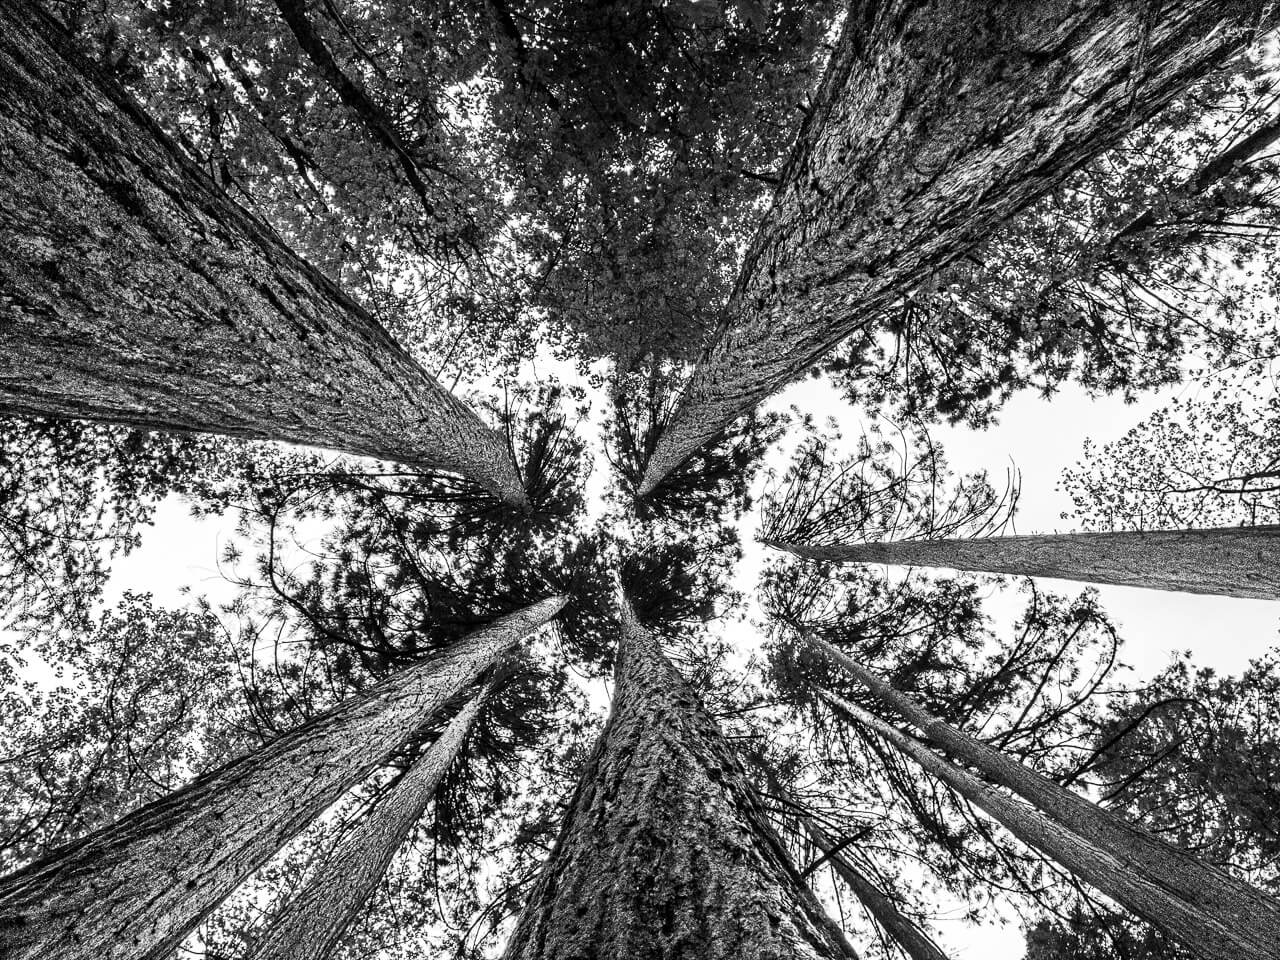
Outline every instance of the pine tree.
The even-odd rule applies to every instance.
[[[248,955],[248,960],[328,960],[334,953],[345,932],[371,898],[397,850],[426,809],[446,771],[462,747],[469,730],[484,701],[486,690],[467,703],[420,759],[373,806],[356,825],[350,828],[297,895],[273,918]]]
[[[506,955],[509,960],[591,957],[636,960],[683,957],[714,958],[814,957],[847,959],[854,953],[810,892],[770,827],[737,756],[684,680],[665,657],[654,634],[638,622],[624,598],[614,702],[610,718],[586,766],[556,844],[512,936]]]
[[[941,721],[825,642],[815,639],[817,647],[920,729],[928,738],[1034,805],[1030,809],[1003,796],[867,711],[829,693],[823,697],[885,737],[1019,835],[1122,904],[1194,946],[1216,937],[1223,945],[1221,955],[1267,956],[1280,934],[1280,903],[1185,852],[1154,838],[1120,818]]]
[[[0,947],[15,960],[92,958],[157,958],[165,956],[244,879],[375,766],[524,636],[551,619],[565,602],[554,597],[500,619],[442,655],[405,670],[306,723],[255,752],[224,765],[180,789],[0,880]]]
[[[1059,2],[852,4],[835,51],[767,215],[744,259],[727,316],[694,371],[652,456],[639,496],[655,491],[664,476],[740,416],[799,375],[846,337],[868,325],[893,302],[974,246],[989,232],[1052,188],[1241,47],[1277,11],[1247,3],[1224,4],[1190,0],[1161,4],[1157,10],[1095,1],[1067,6]]]
[[[765,779],[769,792],[777,797],[786,799],[788,810],[795,817],[804,833],[823,856],[819,862],[826,861],[849,888],[868,913],[887,935],[900,946],[911,960],[947,960],[946,955],[918,924],[902,912],[894,901],[862,870],[846,854],[847,841],[835,842],[816,819],[804,810],[803,806],[789,797],[774,771],[762,760],[757,765]],[[815,866],[811,866],[805,872],[811,874]]]
[[[6,348],[0,353],[0,413],[102,420],[170,431],[199,431],[288,441],[463,473],[512,503],[524,503],[524,492],[506,443],[423,369],[364,309],[283,245],[272,229],[237,205],[191,162],[123,90],[80,55],[64,29],[27,0],[20,0],[0,10],[0,183],[7,199],[0,213],[0,241],[7,253],[0,275]]]
[[[911,960],[947,960],[946,955],[921,927],[902,912],[893,901],[863,872],[848,858],[812,818],[805,816],[801,822],[806,833],[873,918],[895,943],[899,945]]]
[[[772,546],[810,560],[841,563],[882,563],[907,566],[939,567],[1025,576],[1038,576],[1184,592],[1280,600],[1280,571],[1273,560],[1280,552],[1280,525],[1164,531],[1080,533],[991,537],[957,540],[911,540],[873,543],[817,544],[770,542]]]

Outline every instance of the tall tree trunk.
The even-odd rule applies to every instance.
[[[302,889],[269,925],[247,956],[247,960],[326,960],[377,889],[396,852],[425,811],[448,767],[457,755],[484,699],[484,692],[471,700],[455,717],[428,750],[401,779],[344,837]]]
[[[6,0],[0,7],[0,244],[0,413],[85,418],[166,430],[203,431],[300,443],[465,474],[517,505],[525,500],[517,469],[503,440],[411,358],[365,310],[285,246],[271,229],[222,194],[120,87],[84,60],[62,27],[27,0]]]
[[[1220,869],[1204,863],[1187,852],[1154,837],[1120,817],[1039,774],[1000,751],[966,735],[934,716],[823,640],[810,638],[814,645],[922,731],[924,735],[978,770],[992,781],[1013,791],[1065,827],[1161,891],[1168,904],[1164,912],[1180,910],[1198,917],[1204,936],[1221,927],[1230,931],[1229,940],[1248,957],[1274,956],[1275,945],[1280,942],[1280,903]],[[1168,919],[1152,916],[1152,920],[1168,927]],[[1137,906],[1125,904],[1139,913]]]
[[[1280,525],[1139,532],[1117,532],[1008,536],[953,540],[918,540],[891,542],[821,545],[771,542],[767,544],[806,559],[829,562],[882,563],[1049,577],[1088,582],[1114,584],[1184,592],[1280,600]]]
[[[812,818],[803,815],[800,820],[802,826],[816,847],[822,852],[837,874],[852,891],[874,920],[905,952],[911,960],[948,960],[946,955],[918,924],[901,912],[895,903],[839,849]]]
[[[943,952],[915,922],[901,912],[893,901],[860,869],[845,855],[843,846],[833,842],[821,827],[816,819],[802,812],[802,805],[790,800],[792,811],[803,830],[849,888],[874,920],[894,941],[898,943],[912,960],[949,960]],[[757,760],[756,768],[764,778],[768,791],[780,799],[787,798],[788,792],[770,767],[761,760]],[[805,872],[810,874],[814,868],[810,866]]]
[[[255,752],[231,762],[114,823],[0,880],[0,954],[9,960],[149,960],[165,956],[244,879],[375,766],[518,641],[556,615],[566,600],[554,597],[501,618],[434,659],[406,669],[284,735]]]
[[[745,259],[724,326],[705,350],[652,456],[639,495],[650,492],[691,453],[935,272],[974,247],[1001,225],[1246,44],[1264,14],[1270,26],[1280,13],[1265,4],[1211,0],[1166,0],[1160,3],[1116,3],[1105,0],[889,0],[879,3],[851,3],[845,27],[773,203]]]
[[[737,756],[692,690],[664,656],[655,638],[636,622],[625,602],[612,713],[580,780],[557,843],[522,914],[507,951],[507,960],[674,960],[678,958],[754,960],[766,958],[850,958],[853,950],[810,892],[770,827]]]
[[[1053,859],[1133,913],[1153,923],[1197,953],[1216,960],[1275,960],[1275,939],[1263,941],[1234,925],[1228,918],[1198,911],[1167,891],[1160,884],[1111,851],[1095,845],[1071,831],[1044,812],[1013,799],[861,707],[823,690],[826,701],[878,734],[1005,827],[1019,839]]]

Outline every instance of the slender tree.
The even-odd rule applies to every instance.
[[[1259,27],[1272,25],[1278,11],[1254,4],[1180,0],[1153,7],[1100,2],[903,2],[851,5],[827,72],[767,214],[746,256],[723,323],[699,362],[649,462],[640,496],[653,492],[665,475],[732,421],[803,372],[816,360],[1058,183],[1244,45]]]
[[[166,955],[245,878],[376,765],[524,636],[551,619],[566,601],[553,597],[493,622],[441,656],[409,668],[360,695],[351,698],[251,754],[228,763],[175,792],[82,839],[60,849],[0,881],[0,952],[16,960],[90,958],[158,958]]]
[[[804,883],[770,826],[737,756],[689,686],[664,656],[656,637],[638,622],[624,597],[615,696],[611,716],[585,768],[557,842],[509,943],[507,960],[542,958],[678,958],[851,957],[854,953]]]
[[[1273,958],[1274,940],[1262,944],[1225,918],[1197,912],[1114,854],[1069,831],[1046,813],[1015,800],[868,711],[835,695],[823,693],[824,699],[916,761],[920,766],[983,810],[1022,841],[1048,855],[1122,905],[1158,925],[1210,958]]]
[[[1280,572],[1274,560],[1280,553],[1280,525],[1164,531],[1082,533],[994,537],[958,540],[915,540],[875,543],[819,544],[773,543],[769,544],[807,559],[830,562],[882,563],[1049,577],[1095,583],[1107,583],[1183,592],[1280,600]]]
[[[815,817],[805,811],[804,806],[788,795],[778,776],[765,759],[753,758],[764,779],[769,792],[779,798],[785,798],[787,808],[811,842],[822,854],[820,862],[827,862],[852,892],[873,919],[895,943],[899,944],[911,960],[947,960],[946,956],[921,927],[899,909],[896,903],[846,854],[847,840],[837,842],[830,837]],[[813,872],[816,864],[806,869],[806,875]]]
[[[1212,937],[1223,937],[1245,956],[1268,957],[1280,938],[1280,903],[1190,854],[1153,837],[1128,822],[940,720],[824,641],[814,640],[818,648],[916,726],[930,739],[1032,804],[1051,823],[1065,830],[1139,880],[1123,879],[1117,887],[1108,866],[1099,874],[1082,872],[1073,861],[1059,857],[1057,849],[1033,843],[1111,897],[1194,946]],[[908,754],[919,760],[918,752],[931,753],[929,748],[895,731],[897,738],[913,745]],[[867,712],[828,693],[825,698],[847,712],[858,710],[858,720]],[[1001,819],[993,810],[958,786],[961,793]],[[936,758],[942,767],[952,767],[944,759]],[[1196,918],[1190,927],[1183,918]]]
[[[201,431],[289,441],[463,473],[515,504],[525,500],[507,445],[421,367],[371,316],[323,275],[286,248],[271,228],[232,202],[121,89],[80,55],[65,30],[28,0],[18,0],[0,9],[0,183],[7,199],[0,213],[0,243],[7,253],[0,269],[0,413],[97,419],[164,430]]]
[[[273,920],[248,955],[248,960],[327,960],[377,888],[394,855],[430,803],[443,776],[461,748],[487,694],[487,690],[470,700],[439,736],[429,749],[343,838],[302,889]]]
[[[851,890],[873,919],[906,953],[912,960],[947,960],[946,955],[919,925],[903,913],[889,896],[867,876],[821,828],[813,818],[802,815],[801,824],[806,833],[838,875]]]

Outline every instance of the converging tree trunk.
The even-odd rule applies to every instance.
[[[640,493],[643,497],[691,453],[935,272],[964,254],[1003,223],[1150,116],[1280,17],[1273,4],[1177,0],[1150,4],[1052,0],[898,0],[850,5],[843,32],[768,214],[746,256],[728,312],[730,318],[705,351],[652,455]]]
[[[999,750],[971,738],[933,715],[824,641],[810,637],[810,642],[919,728],[926,737],[980,771],[983,775],[1025,799],[1051,819],[1141,881],[1140,888],[1154,890],[1131,902],[1122,899],[1093,877],[1062,859],[1062,863],[1135,912],[1168,929],[1198,950],[1207,938],[1221,938],[1231,946],[1222,955],[1271,958],[1280,939],[1280,903],[1220,869],[1206,864],[1187,852],[1147,834],[1138,827],[1021,764]],[[823,694],[841,709],[854,707],[836,696]],[[910,741],[927,753],[928,747]]]
[[[880,736],[997,821],[1023,842],[1049,856],[1130,911],[1161,928],[1199,954],[1217,960],[1274,959],[1274,943],[1260,949],[1255,942],[1242,951],[1229,925],[1221,918],[1202,915],[1170,895],[1157,883],[1108,851],[1095,846],[1040,811],[1012,798],[860,707],[823,690],[824,699]]]
[[[947,956],[919,925],[901,911],[893,900],[889,897],[837,847],[812,818],[802,815],[800,822],[807,834],[845,884],[849,887],[867,912],[892,940],[900,946],[911,960],[948,960]]]
[[[625,602],[612,713],[580,780],[557,843],[522,914],[507,951],[507,960],[674,960],[680,958],[751,960],[767,958],[850,958],[854,952],[806,886],[771,828],[734,752],[691,689],[664,656],[655,637],[636,622]]]
[[[843,563],[882,563],[1049,577],[1094,583],[1115,584],[1184,592],[1280,600],[1280,525],[1265,526],[1136,532],[1109,532],[1013,536],[952,540],[930,540],[824,545],[769,542],[771,546],[810,560]]]
[[[10,960],[145,960],[167,956],[211,910],[323,810],[363,777],[518,641],[556,615],[566,600],[556,597],[525,608],[474,633],[438,657],[402,671],[360,695],[353,697],[254,752],[231,762],[112,824],[0,880],[0,955]]]
[[[396,852],[423,815],[448,767],[457,755],[485,698],[483,693],[472,699],[455,717],[428,750],[392,788],[352,827],[301,890],[270,923],[247,956],[247,960],[326,960],[377,889]]]
[[[369,314],[312,266],[291,253],[271,229],[230,200],[190,161],[120,87],[84,59],[60,25],[28,0],[0,4],[0,247],[0,413],[103,420],[162,430],[203,431],[300,443],[462,473],[517,505],[526,499],[506,442],[416,363]]]
[[[795,802],[771,768],[762,761],[757,761],[756,768],[764,778],[767,789],[774,796],[787,801],[789,809],[812,842],[823,854],[822,860],[829,863],[873,919],[894,941],[898,943],[912,960],[949,960],[946,956],[918,924],[901,912],[898,907],[844,852],[844,844],[835,843],[821,827],[816,819],[803,812],[803,806]],[[812,873],[816,865],[811,865],[804,873]]]

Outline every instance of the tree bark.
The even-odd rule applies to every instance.
[[[762,960],[766,958],[849,958],[855,954],[806,886],[770,826],[736,755],[693,691],[664,656],[655,638],[635,621],[625,602],[612,713],[580,780],[557,843],[522,914],[506,953],[507,960],[677,960]]]
[[[803,815],[800,820],[802,826],[817,848],[821,850],[838,875],[851,890],[873,919],[905,952],[911,960],[948,960],[947,956],[929,936],[911,919],[902,913],[891,899],[847,857],[835,847],[831,840],[812,818]]]
[[[1175,933],[1169,915],[1180,913],[1195,917],[1200,937],[1223,937],[1246,957],[1274,957],[1275,944],[1280,943],[1280,903],[1216,867],[1204,863],[1187,852],[1147,834],[1138,827],[1021,764],[1000,751],[970,737],[927,712],[913,701],[822,640],[811,637],[809,641],[922,731],[927,738],[976,768],[985,776],[1028,801],[1054,821],[1100,851],[1159,892],[1159,899],[1144,903],[1146,911],[1158,908],[1157,913],[1145,913],[1133,904],[1124,904]],[[1084,873],[1079,874],[1111,896],[1115,895]],[[1201,949],[1195,938],[1186,941],[1194,948]],[[1186,929],[1176,935],[1187,938]]]
[[[862,708],[822,690],[824,699],[879,735],[1005,827],[1014,836],[1053,859],[1127,909],[1166,931],[1192,950],[1212,960],[1275,960],[1274,940],[1260,947],[1255,941],[1241,947],[1239,933],[1220,917],[1202,915],[1167,893],[1163,888],[1105,849],[1099,848],[1073,833],[1041,811],[1009,797]]]
[[[689,455],[928,277],[980,243],[991,232],[1146,119],[1250,40],[1251,28],[1274,23],[1279,12],[1255,3],[1171,0],[1156,4],[1053,0],[892,0],[852,5],[819,92],[773,202],[745,258],[724,327],[719,330],[696,367],[653,453],[639,494],[644,496]]]
[[[0,246],[0,413],[104,420],[161,430],[204,431],[293,442],[465,474],[514,504],[526,501],[507,443],[434,379],[364,310],[321,273],[289,251],[270,228],[234,203],[149,119],[123,90],[84,59],[62,27],[26,0],[0,4]]]
[[[403,777],[344,837],[302,889],[270,924],[248,954],[246,960],[328,960],[342,938],[377,889],[396,852],[426,810],[444,774],[459,751],[483,701],[484,693],[472,699],[446,728],[423,756]]]
[[[553,598],[525,608],[474,633],[441,656],[405,670],[306,723],[255,752],[231,762],[112,824],[0,880],[0,955],[10,960],[157,960],[173,951],[187,934],[241,882],[439,710],[523,637],[559,612],[565,598]]]
[[[815,545],[768,542],[770,546],[810,560],[841,563],[879,563],[1037,576],[1184,592],[1275,600],[1280,598],[1280,525],[1137,532],[1115,532],[1009,536],[954,540],[918,540],[874,543]]]

